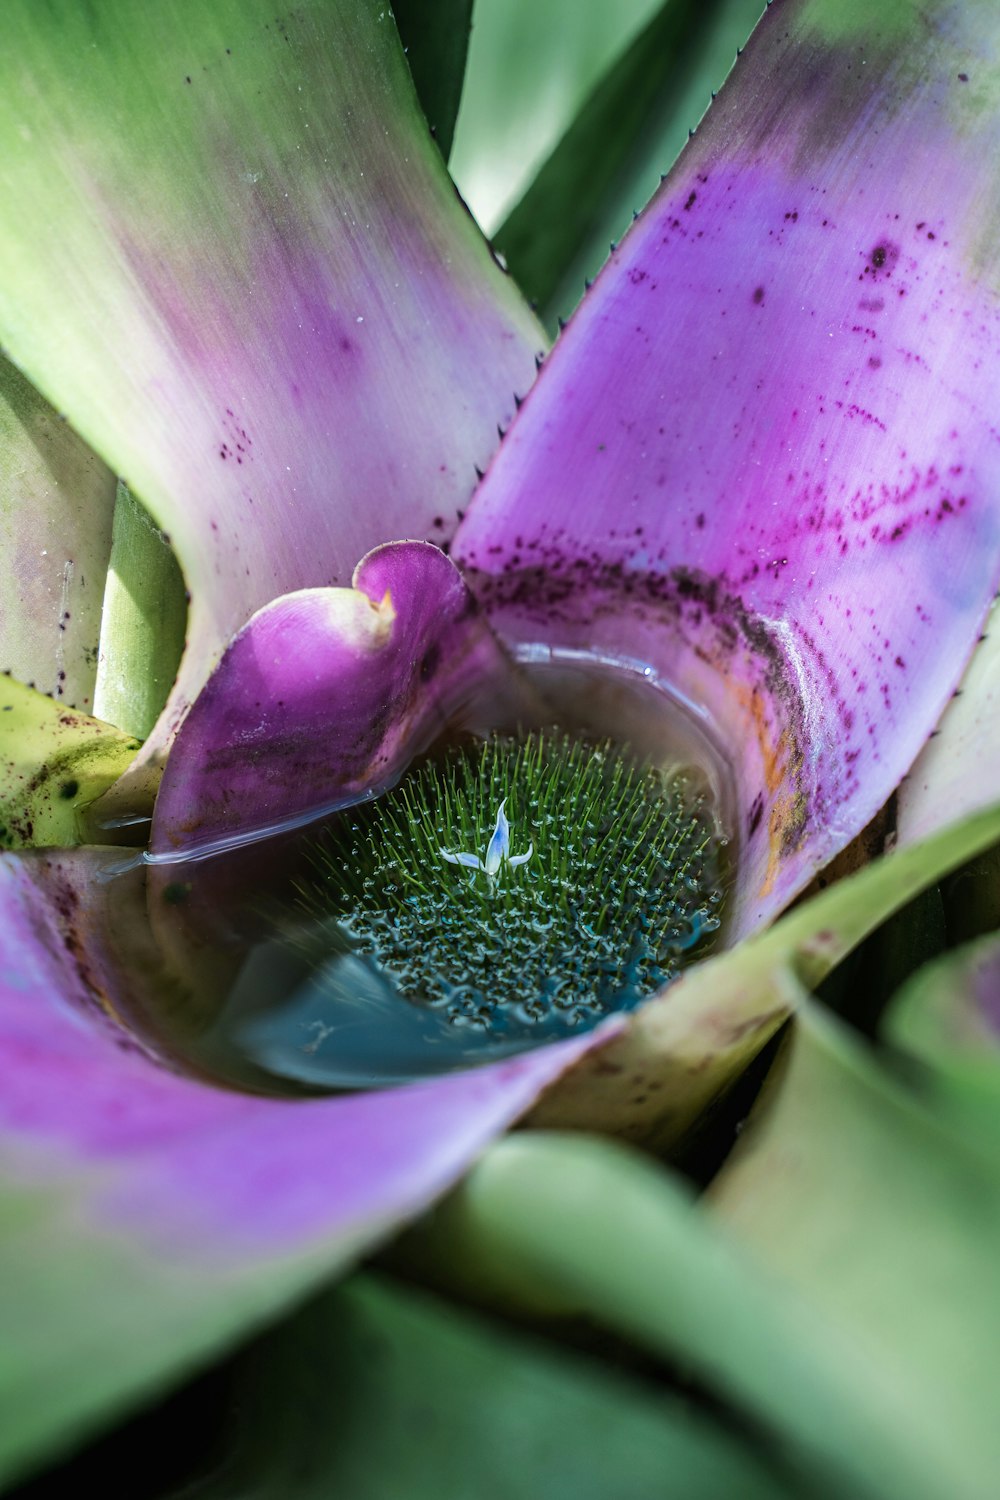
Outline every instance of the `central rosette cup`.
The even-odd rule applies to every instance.
[[[351,589],[310,589],[269,604],[237,636],[182,727],[161,783],[147,865],[146,898],[157,951],[158,988],[169,997],[153,1027],[175,1054],[238,1086],[291,1091],[378,1087],[483,1063],[586,1032],[614,1013],[632,1010],[719,942],[723,900],[734,884],[731,837],[740,805],[708,715],[677,695],[650,664],[571,643],[504,639],[447,557],[424,542],[378,548],[359,563]]]

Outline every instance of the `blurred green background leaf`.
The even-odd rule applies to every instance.
[[[644,207],[695,127],[760,15],[761,0],[668,0],[660,6],[601,6],[590,3],[531,6],[516,0],[481,0],[477,6],[467,81],[451,164],[458,185],[526,295],[534,301],[550,329],[570,313],[607,256],[609,242],[624,233],[634,211]]]

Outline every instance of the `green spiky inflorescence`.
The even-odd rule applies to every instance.
[[[373,961],[407,999],[442,1010],[456,1025],[477,1027],[495,1037],[541,1026],[568,1029],[630,1006],[670,981],[701,940],[720,926],[722,838],[697,776],[680,769],[667,773],[634,764],[620,749],[537,732],[519,740],[500,736],[417,767],[391,792],[346,814],[313,854],[314,879],[299,889],[303,906],[312,916],[337,917],[347,945]],[[450,863],[446,855],[465,850],[483,860],[503,801],[510,824],[510,856],[534,852],[523,864],[504,859],[494,873]]]

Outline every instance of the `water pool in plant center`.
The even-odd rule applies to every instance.
[[[421,749],[395,784],[318,822],[222,853],[174,864],[148,905],[165,971],[140,1007],[140,1026],[179,1061],[237,1087],[293,1093],[380,1086],[487,1062],[572,1034],[644,1001],[720,941],[730,864],[728,770],[705,722],[637,665],[596,661],[582,653],[520,648],[516,693],[484,687],[453,710],[441,735]]]

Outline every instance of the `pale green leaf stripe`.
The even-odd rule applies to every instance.
[[[486,232],[491,234],[523,192],[609,66],[613,65],[660,7],[658,0],[543,0],[476,0],[465,83],[450,161],[451,170],[460,191]]]
[[[184,646],[187,602],[183,578],[168,542],[124,483],[119,483],[115,511],[111,554],[105,593],[94,707],[95,715],[142,740],[150,734],[173,686]]]
[[[109,555],[116,483],[113,475],[10,362],[0,355],[0,556],[4,569],[0,592],[0,669],[77,709],[92,713],[103,590]]]

